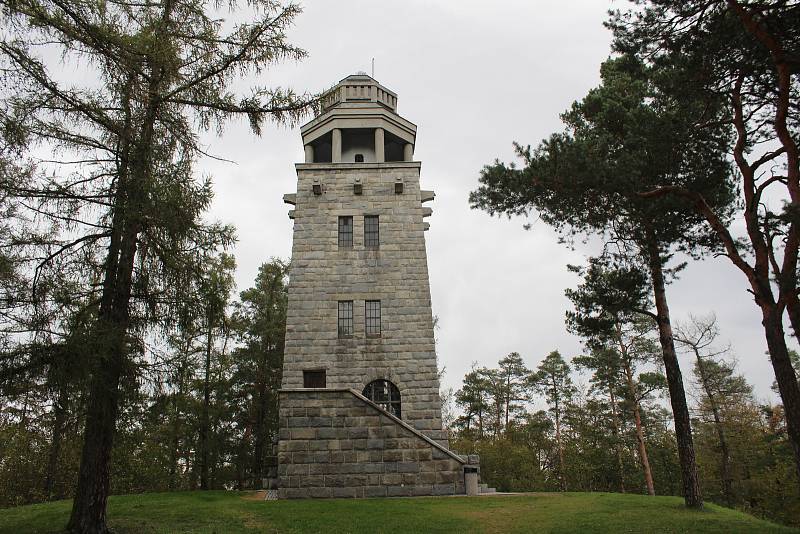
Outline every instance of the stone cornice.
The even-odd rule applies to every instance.
[[[333,163],[329,162],[321,163],[295,163],[296,170],[340,170],[363,169],[371,169],[376,170],[381,169],[404,168],[421,168],[421,162],[417,161],[408,162],[402,161],[393,162],[371,163]]]

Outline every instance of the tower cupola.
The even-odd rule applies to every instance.
[[[346,77],[321,97],[322,113],[301,128],[301,133],[305,151],[305,163],[378,163],[404,161],[412,161],[417,126],[397,114],[397,95],[363,72]]]

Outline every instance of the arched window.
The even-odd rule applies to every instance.
[[[379,379],[371,382],[364,388],[363,393],[364,396],[380,406],[390,413],[401,419],[401,401],[399,389],[394,384],[387,380]]]

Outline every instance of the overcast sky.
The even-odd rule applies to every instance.
[[[523,230],[524,219],[498,219],[468,208],[468,193],[476,187],[481,166],[496,159],[513,160],[512,140],[531,145],[561,128],[559,114],[599,82],[599,64],[609,56],[610,33],[603,27],[607,9],[627,7],[627,2],[602,0],[432,1],[319,0],[307,2],[290,36],[293,43],[308,50],[308,59],[263,73],[256,83],[317,92],[358,71],[370,72],[371,58],[375,58],[375,79],[398,94],[398,113],[419,126],[414,158],[422,163],[422,187],[436,191],[430,230],[426,233],[433,313],[439,317],[438,346],[440,365],[447,366],[443,385],[457,388],[472,362],[492,366],[507,353],[517,350],[532,369],[554,348],[569,358],[581,353],[581,340],[565,332],[564,315],[569,306],[563,290],[578,283],[564,266],[583,263],[590,250],[569,251],[546,224],[535,221],[530,231]],[[206,140],[212,153],[236,161],[235,165],[205,160],[201,168],[214,179],[216,198],[211,216],[236,225],[239,239],[234,251],[238,263],[237,280],[240,290],[251,286],[259,265],[273,256],[289,258],[293,228],[281,196],[296,189],[295,163],[304,160],[299,129],[269,127],[260,139],[253,136],[245,123],[232,124],[221,138],[210,136]],[[721,343],[731,343],[741,369],[761,398],[774,397],[770,389],[773,379],[757,309],[746,291],[745,278],[725,258],[693,263],[667,291],[674,320],[715,311],[721,328]],[[681,361],[684,375],[690,375],[691,361],[686,355]]]

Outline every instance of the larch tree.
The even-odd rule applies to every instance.
[[[88,288],[97,311],[90,342],[86,347],[90,377],[86,423],[77,487],[67,530],[84,533],[107,533],[105,510],[109,489],[109,462],[120,399],[120,380],[129,368],[133,328],[142,331],[155,322],[168,323],[172,315],[165,310],[180,299],[179,273],[196,272],[199,257],[232,242],[232,229],[201,221],[212,197],[211,183],[197,180],[192,165],[205,154],[197,133],[211,128],[219,133],[230,118],[244,117],[257,135],[267,121],[293,121],[306,113],[314,100],[286,90],[256,87],[244,95],[233,88],[239,77],[260,72],[279,61],[301,59],[305,53],[287,42],[286,31],[300,10],[298,6],[269,0],[225,4],[230,11],[247,9],[246,22],[223,24],[214,11],[219,5],[198,0],[169,0],[153,3],[28,0],[1,2],[3,37],[0,43],[3,116],[18,130],[17,145],[30,148],[25,154],[39,166],[36,180],[17,183],[11,194],[24,200],[40,218],[62,222],[57,240],[48,243],[35,266],[37,276],[58,267],[60,257],[87,259]],[[38,159],[36,149],[53,152],[55,156]],[[80,82],[70,72],[80,72]],[[47,59],[60,56],[61,63]]]

